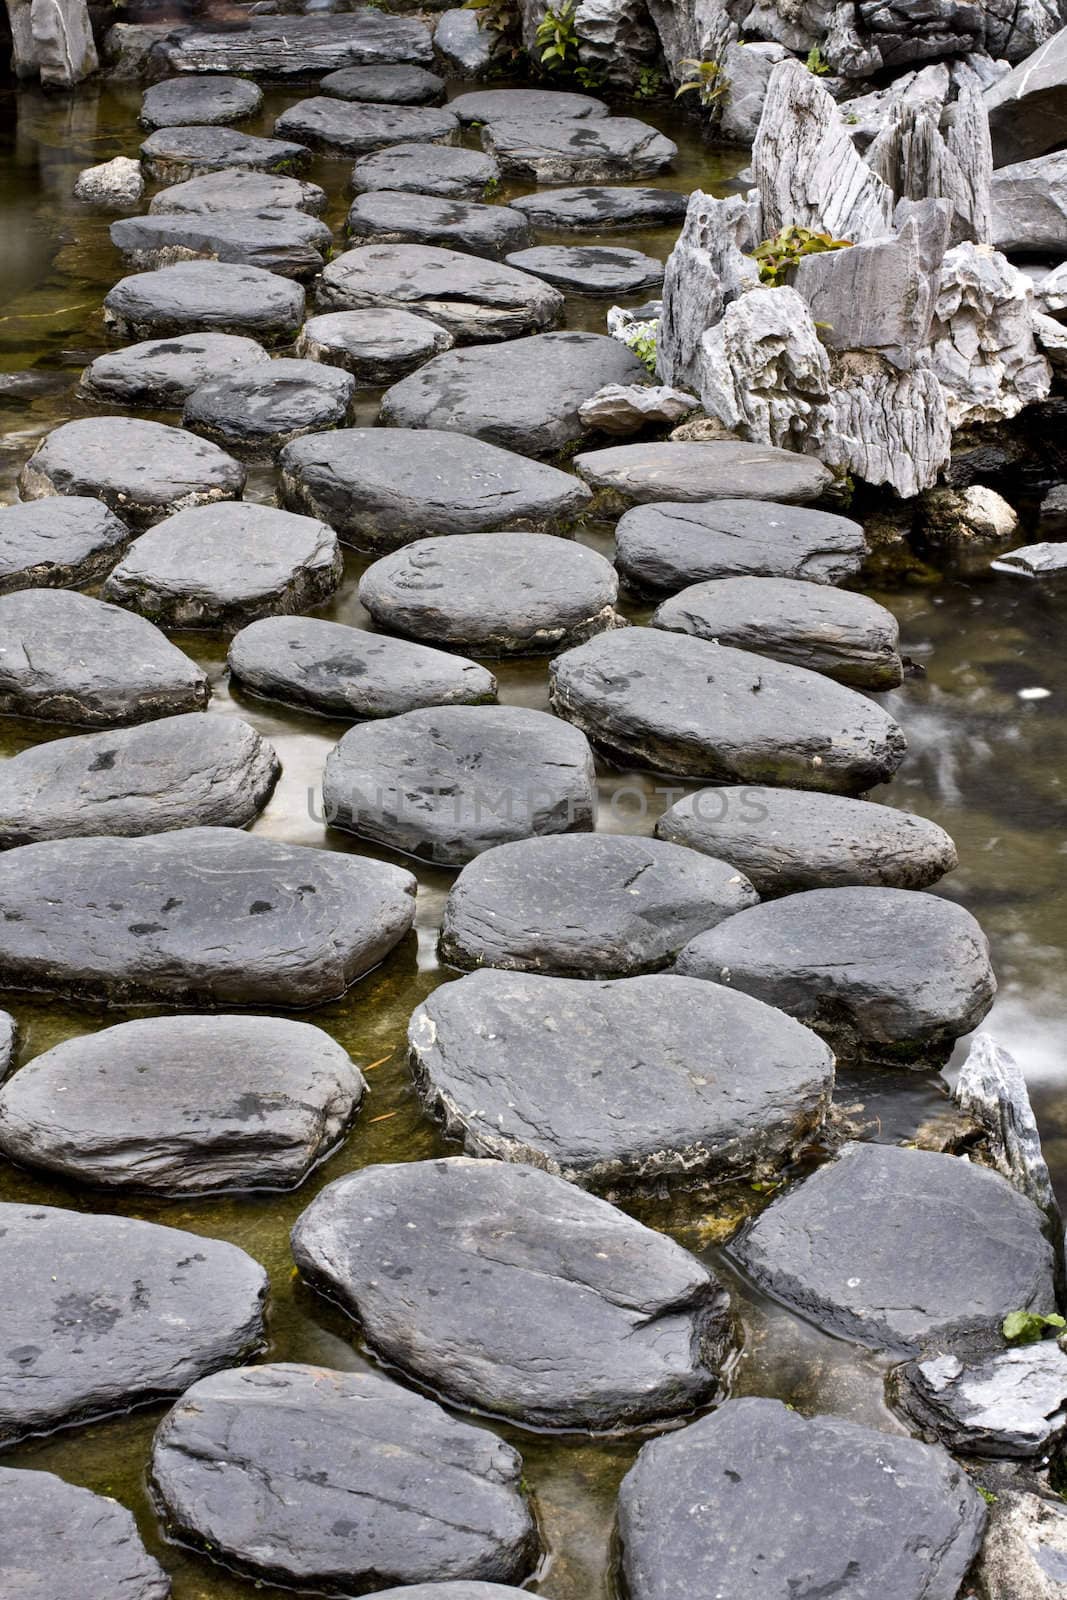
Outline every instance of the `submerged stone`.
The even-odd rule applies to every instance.
[[[227,167],[218,171],[205,173],[161,190],[151,199],[149,214],[170,214],[209,215],[221,213],[228,219],[232,213],[247,211],[268,213],[296,209],[318,216],[326,207],[326,194],[320,187],[308,181],[282,175],[261,173],[241,168]]]
[[[452,335],[430,319],[399,310],[369,308],[359,311],[326,313],[311,317],[304,325],[296,345],[297,356],[339,367],[351,373],[361,385],[374,386],[391,384],[434,356],[450,348],[453,343]]]
[[[142,97],[140,120],[144,126],[154,130],[171,126],[224,125],[254,115],[262,106],[263,94],[256,84],[246,79],[219,75],[185,75],[149,85]]]
[[[528,223],[507,207],[470,203],[399,191],[375,190],[357,196],[347,216],[346,231],[354,242],[415,243],[445,247],[496,260],[523,246],[529,239]]]
[[[621,247],[584,245],[580,246],[542,246],[521,250],[507,257],[508,264],[539,277],[565,291],[586,295],[628,295],[661,284],[665,272],[662,262],[641,252]]]
[[[477,199],[482,197],[487,186],[499,180],[500,167],[491,156],[457,146],[426,145],[400,143],[358,159],[353,169],[352,186],[356,193],[378,190],[404,191],[455,199]]]
[[[580,476],[608,501],[622,506],[666,501],[688,503],[725,499],[762,500],[805,504],[820,498],[832,485],[831,473],[818,460],[774,447],[743,442],[659,441],[610,447],[576,456],[574,464]]]
[[[633,118],[611,117],[577,119],[543,119],[537,114],[512,116],[501,113],[482,130],[483,147],[499,161],[503,173],[542,184],[594,183],[606,179],[650,176],[668,169],[677,154],[677,146],[656,129]]]
[[[79,387],[82,396],[103,402],[157,409],[180,408],[190,393],[206,380],[270,359],[263,347],[252,339],[222,333],[190,333],[177,337],[147,340],[97,357],[83,372]]]
[[[304,170],[311,160],[311,153],[305,145],[291,141],[253,136],[227,128],[191,125],[165,127],[151,134],[142,144],[140,154],[145,169],[151,177],[164,184],[178,184],[201,173],[237,169],[292,175]]]
[[[167,1600],[171,1593],[170,1578],[144,1548],[131,1513],[117,1502],[71,1484],[47,1472],[18,1470],[0,1467],[0,1565],[13,1600],[114,1600],[118,1593],[126,1600]]]
[[[555,188],[515,198],[509,202],[513,209],[519,210],[538,230],[556,232],[594,230],[598,232],[616,229],[623,230],[644,226],[663,227],[682,224],[689,200],[687,194],[656,187],[590,185],[567,188]]]
[[[277,448],[305,434],[344,424],[356,388],[352,375],[334,366],[307,360],[279,358],[209,379],[191,393],[184,404],[183,425],[242,456],[269,457]]]
[[[397,143],[453,143],[459,138],[459,123],[447,108],[373,103],[355,103],[325,95],[300,101],[283,112],[274,125],[275,134],[283,139],[292,138],[312,148],[343,155],[358,156],[376,151]]]
[[[1067,1432],[1067,1355],[1053,1338],[1019,1348],[1004,1349],[969,1363],[952,1354],[939,1354],[901,1366],[890,1375],[889,1394],[896,1406],[923,1437],[939,1440],[955,1453],[1026,1458],[1045,1455]]]
[[[320,272],[332,245],[332,235],[325,223],[301,210],[293,208],[265,212],[241,211],[227,218],[216,213],[167,212],[120,219],[111,226],[111,239],[129,267],[152,270],[188,259],[202,259],[262,269],[286,277],[306,279]]]
[[[415,105],[439,102],[444,97],[445,81],[435,73],[415,64],[383,64],[351,66],[327,74],[318,85],[322,93],[347,101],[402,105],[407,104]]]
[[[100,500],[82,495],[16,503],[0,508],[0,595],[24,589],[44,587],[77,588],[93,583],[108,572],[132,537],[131,530]]]
[[[254,337],[269,346],[291,342],[304,319],[304,290],[296,283],[263,268],[195,259],[122,278],[105,298],[105,325],[119,337],[136,338],[206,331],[217,331]]]

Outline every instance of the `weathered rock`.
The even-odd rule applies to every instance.
[[[0,1468],[0,1560],[12,1593],[19,1600],[112,1600],[118,1592],[127,1600],[167,1600],[171,1593],[170,1578],[143,1546],[131,1513],[117,1502],[68,1483],[50,1473]]]
[[[997,167],[1039,156],[1062,145],[1067,137],[1067,29],[1062,28],[984,94]]]
[[[353,168],[352,186],[357,193],[378,190],[410,192],[456,199],[479,199],[488,187],[499,179],[500,169],[495,159],[483,153],[452,146],[409,144],[401,143],[358,160]]]
[[[487,75],[493,67],[497,35],[480,25],[478,13],[462,7],[447,10],[441,13],[434,34],[434,48],[443,70],[451,76],[477,78]]]
[[[902,203],[945,199],[951,208],[949,243],[955,246],[967,239],[983,245],[991,239],[990,192],[993,164],[987,113],[977,86],[963,86],[948,118],[944,114],[944,95],[904,97],[896,101],[887,122],[867,152],[866,160],[871,170],[883,180],[898,199],[897,218],[899,222]],[[944,119],[948,123],[945,133],[940,130]]]
[[[328,71],[356,65],[411,63],[428,65],[433,60],[430,30],[420,18],[400,16],[366,6],[353,13],[336,15],[250,16],[246,28],[231,30],[194,29],[176,32],[166,43],[166,56],[171,69],[180,72],[235,72],[254,77],[316,77]]]
[[[0,508],[0,594],[36,587],[77,588],[95,582],[109,571],[131,539],[131,532],[100,499],[72,496],[17,503]]]
[[[161,190],[151,199],[149,214],[179,214],[207,215],[222,213],[227,220],[232,220],[232,213],[248,211],[263,213],[294,209],[317,215],[326,208],[326,194],[317,185],[296,178],[235,168],[225,168],[219,171],[206,173]]]
[[[1033,326],[1033,287],[1028,277],[993,250],[964,242],[944,256],[932,332],[931,369],[945,391],[950,425],[979,424],[1011,418],[1028,405],[1047,396],[1051,385],[1051,367],[1036,345]]]
[[[482,129],[482,147],[498,161],[502,171],[510,176],[547,184],[586,184],[611,179],[652,176],[669,168],[677,154],[677,146],[651,126],[632,118],[613,117],[560,120],[502,115]]]
[[[361,385],[391,384],[434,356],[450,348],[454,342],[451,334],[431,320],[404,311],[369,308],[361,311],[326,313],[310,318],[301,331],[296,347],[297,356],[342,368],[353,375]]]
[[[191,430],[247,458],[271,457],[273,452],[296,437],[345,424],[356,385],[352,375],[335,366],[305,360],[280,358],[207,380],[186,398],[182,423]]]
[[[638,251],[621,247],[586,245],[582,246],[539,246],[514,252],[506,258],[510,265],[539,277],[563,290],[585,295],[629,295],[646,288],[659,286],[663,279],[663,264],[657,259]]]
[[[134,206],[140,202],[145,188],[140,162],[131,158],[119,156],[108,162],[89,167],[80,172],[74,186],[74,198],[88,204],[108,209],[120,209]]]
[[[1044,591],[1055,593],[1062,591],[1067,584],[1067,547],[1061,542],[1043,542],[1022,547],[1007,553],[991,563],[991,570],[998,573],[1025,578],[1035,583]]]
[[[703,410],[735,435],[750,442],[818,455],[823,447],[830,416],[831,371],[829,359],[807,307],[794,288],[761,288],[740,297],[726,306],[721,320],[702,335],[697,366]]]
[[[1035,337],[1039,348],[1048,360],[1055,375],[1062,375],[1067,369],[1067,330],[1062,323],[1040,312],[1035,312],[1033,320]]]
[[[149,340],[98,356],[83,372],[78,392],[90,400],[151,409],[180,408],[189,394],[209,378],[270,360],[267,353],[257,341],[233,335],[212,333],[191,333],[178,337]]]
[[[421,66],[410,64],[376,64],[367,66],[352,66],[327,74],[318,85],[322,93],[347,101],[405,105],[438,103],[444,98],[445,82],[441,77]]]
[[[719,139],[750,148],[757,135],[772,71],[777,62],[788,58],[788,52],[779,44],[757,41],[752,44],[737,42],[728,45],[721,61],[722,78],[726,92],[721,101],[721,110],[716,131]]]
[[[681,222],[685,215],[688,197],[680,192],[654,187],[616,187],[595,185],[553,189],[514,198],[509,202],[511,207],[520,212],[540,231],[564,232],[594,229],[599,233],[616,229],[628,231],[640,227],[667,227]]]
[[[1024,254],[1045,254],[1062,255],[1067,253],[1067,152],[1060,151],[1000,169],[994,176],[992,188],[993,223],[993,242],[999,250]]]
[[[596,120],[608,118],[609,108],[603,100],[590,95],[539,88],[490,88],[466,91],[449,102],[449,108],[465,126],[484,124],[500,119],[530,119],[536,122]]]
[[[143,94],[140,113],[141,124],[152,130],[172,126],[224,125],[256,115],[263,103],[263,94],[256,84],[247,79],[210,74],[202,76],[187,75],[152,84]]]
[[[190,259],[204,259],[259,268],[299,280],[319,273],[332,244],[332,233],[321,220],[296,209],[266,213],[242,211],[227,220],[217,214],[161,213],[117,220],[111,227],[111,239],[129,267],[151,269]]]
[[[18,1032],[15,1020],[7,1011],[0,1011],[0,1080],[7,1075],[13,1065],[16,1051]]]
[[[662,383],[699,387],[701,342],[705,332],[719,322],[727,305],[759,282],[757,265],[748,254],[759,241],[759,220],[753,199],[736,196],[718,199],[697,190],[689,198],[685,223],[665,266],[662,310],[655,336],[656,374]]]
[[[253,136],[230,129],[195,125],[186,127],[168,127],[151,134],[141,146],[141,159],[147,173],[161,183],[178,184],[199,174],[237,168],[266,173],[293,175],[303,170],[311,161],[311,151],[303,144],[286,140]]]
[[[112,288],[104,302],[104,324],[117,336],[124,339],[214,331],[253,337],[269,346],[291,343],[303,321],[305,298],[301,285],[261,268],[204,260],[192,260],[125,277]]]
[[[358,1317],[363,1335],[378,1355],[459,1404],[538,1426],[589,1429],[616,1428],[682,1413],[717,1394],[717,1366],[730,1342],[727,1295],[716,1278],[677,1244],[553,1175],[525,1166],[461,1158],[367,1167],[328,1186],[298,1220],[293,1233],[293,1253],[300,1271]],[[473,1280],[477,1294],[460,1292]]]
[[[427,244],[449,248],[495,260],[529,243],[529,224],[509,207],[468,203],[399,191],[373,190],[357,196],[348,214],[346,226],[349,238],[359,242]]]
[[[876,350],[899,370],[911,370],[930,338],[937,274],[943,249],[932,263],[924,260],[918,218],[911,217],[894,236],[862,242],[846,250],[827,251],[801,258],[791,276],[792,285],[807,307],[818,329],[821,343],[835,350]]]
[[[954,1354],[941,1354],[907,1364],[890,1375],[889,1394],[896,1406],[924,1438],[940,1441],[954,1453],[1029,1458],[1043,1455],[1067,1433],[1067,1356],[1053,1339],[1020,1348],[1003,1350],[967,1364]]]
[[[57,0],[49,5],[33,4],[26,0],[13,0],[7,9],[12,49],[11,63],[18,79],[39,78],[42,86],[70,89],[97,71],[99,63],[86,0]]]
[[[991,1510],[989,1528],[974,1576],[984,1600],[1062,1600],[1067,1586],[1067,1515],[1060,1504],[1035,1494],[999,1490]]]
[[[274,124],[275,135],[282,139],[291,138],[311,148],[351,156],[365,155],[397,143],[452,143],[458,141],[459,123],[447,108],[350,102],[323,95],[301,101],[284,111]]]
[[[580,476],[607,502],[623,506],[663,501],[692,503],[721,499],[772,499],[779,502],[806,504],[818,499],[830,487],[831,475],[820,462],[769,446],[729,442],[685,443],[668,441],[616,446],[575,456],[574,465]]]
[[[700,406],[697,397],[677,388],[644,384],[608,384],[579,406],[579,419],[587,427],[616,436],[629,436],[649,426],[671,426]]]
[[[432,1583],[377,1592],[377,1600],[516,1600],[521,1595],[528,1592],[501,1585],[476,1582],[446,1582],[442,1583]],[[455,13],[445,13],[446,17]]]
[[[846,353],[836,368],[831,396],[832,416],[819,451],[825,463],[873,485],[888,484],[905,500],[933,486],[950,460],[952,436],[948,393],[936,375],[925,367],[902,373],[876,354]]]

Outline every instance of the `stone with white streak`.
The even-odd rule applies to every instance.
[[[10,22],[13,68],[19,79],[38,77],[44,87],[71,88],[93,74],[99,64],[86,0],[10,0],[7,9]]]
[[[968,1365],[955,1354],[941,1353],[905,1365],[890,1376],[889,1393],[900,1411],[931,1442],[938,1440],[955,1453],[1026,1458],[1042,1455],[1067,1433],[1067,1356],[1054,1339],[1000,1351]]]
[[[988,119],[982,97],[974,88],[965,88],[952,108],[952,120],[942,133],[943,101],[936,98],[906,96],[896,102],[891,116],[866,155],[868,164],[900,200],[948,199],[952,207],[951,245],[967,240],[988,243],[992,235],[990,192],[993,169]]]
[[[1061,28],[1042,47],[987,91],[985,98],[992,136],[995,159],[998,166],[1026,160],[1062,145],[1067,139],[1067,28]]]
[[[701,342],[700,390],[703,409],[745,440],[820,454],[830,413],[830,362],[808,309],[794,288],[760,288],[728,304],[721,321],[706,331]]]
[[[697,397],[683,390],[668,386],[608,384],[579,407],[579,419],[585,426],[611,435],[624,436],[635,433],[647,426],[671,426],[700,405]]]
[[[1046,397],[1051,386],[1051,369],[1036,345],[1033,323],[1033,287],[1029,279],[1001,254],[987,246],[964,242],[948,252],[944,258],[935,310],[931,368],[945,390],[951,427],[1000,421],[1016,416],[1025,406]]]

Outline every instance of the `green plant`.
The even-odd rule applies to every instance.
[[[520,19],[515,0],[463,0],[463,8],[476,11],[479,27],[501,35],[518,32],[520,25]]]
[[[605,87],[606,81],[604,75],[595,68],[580,64],[574,69],[573,76],[583,89],[593,92],[599,91]]]
[[[842,113],[842,120],[849,125],[858,125],[860,118],[853,112],[846,111]]]
[[[996,1504],[998,1496],[980,1484],[974,1484],[979,1495],[989,1504]]]
[[[816,76],[827,75],[831,70],[829,65],[825,60],[819,46],[814,46],[809,52],[804,63],[807,69]]]
[[[1044,1315],[1023,1310],[1019,1310],[1008,1314],[1003,1321],[1001,1331],[1006,1342],[1015,1345],[1024,1345],[1034,1343],[1044,1338],[1047,1331],[1067,1328],[1067,1321],[1061,1316],[1057,1314]]]
[[[577,67],[580,42],[576,25],[577,0],[565,0],[558,10],[549,7],[537,28],[535,38],[539,61],[542,67],[548,72],[572,71]]]
[[[794,223],[782,228],[774,237],[763,241],[754,249],[753,254],[758,263],[761,283],[779,287],[785,283],[787,273],[803,256],[851,247],[852,241],[835,239],[827,232],[820,233]]]
[[[634,99],[647,100],[652,99],[659,95],[662,89],[663,77],[662,72],[655,68],[647,67],[640,70],[633,91]]]
[[[484,201],[490,201],[495,199],[500,190],[501,186],[500,179],[496,177],[492,177],[483,185],[482,197]]]
[[[710,107],[728,91],[729,83],[719,61],[685,58],[678,63],[681,69],[692,69],[693,75],[681,83],[674,98],[696,91],[703,106]]]

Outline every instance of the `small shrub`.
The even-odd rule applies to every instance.
[[[730,86],[719,61],[685,58],[678,64],[681,69],[691,69],[692,75],[678,87],[675,99],[691,92],[697,93],[702,106],[710,107],[726,94]]]
[[[640,100],[650,100],[655,98],[662,92],[663,76],[658,69],[647,67],[641,69],[633,89],[634,98]]]
[[[819,46],[815,46],[809,52],[804,63],[807,69],[816,76],[827,75],[831,70],[829,65],[825,60]]]
[[[1007,1314],[1002,1324],[1002,1335],[1007,1343],[1015,1345],[1025,1345],[1037,1342],[1043,1339],[1049,1331],[1065,1329],[1067,1322],[1063,1317],[1057,1314],[1043,1315],[1022,1310]]]
[[[536,31],[535,40],[540,64],[548,72],[568,72],[577,73],[580,42],[576,25],[577,0],[564,0],[557,11],[549,6]]]
[[[782,228],[777,235],[760,243],[752,253],[758,263],[761,282],[770,286],[782,286],[790,269],[804,256],[851,247],[852,241],[835,239],[827,232],[822,233],[794,224]]]
[[[514,0],[463,0],[463,6],[476,12],[479,27],[500,35],[505,35],[518,32],[520,27],[520,18]]]

